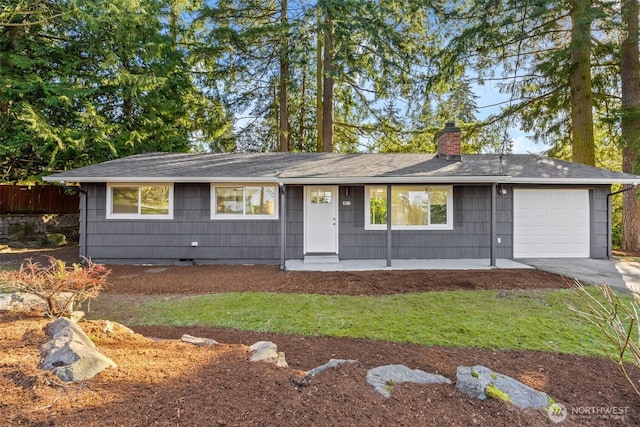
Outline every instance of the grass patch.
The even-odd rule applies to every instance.
[[[299,294],[246,293],[231,293],[165,298],[153,297],[117,300],[114,295],[103,295],[93,304],[100,305],[98,316],[122,321],[130,325],[209,326],[313,336],[348,337],[434,345],[499,349],[527,349],[587,355],[605,355],[599,343],[599,333],[595,328],[573,319],[574,315],[567,307],[570,300],[575,304],[576,299],[571,290],[486,291],[449,291],[374,297],[330,296]],[[114,313],[104,309],[109,305],[118,307]]]

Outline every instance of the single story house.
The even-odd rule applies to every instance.
[[[290,258],[310,262],[355,259],[386,259],[389,267],[395,259],[489,259],[493,266],[497,258],[575,257],[608,258],[610,248],[610,185],[615,183],[635,185],[640,177],[534,155],[460,154],[460,130],[450,122],[438,136],[438,154],[236,153],[229,154],[155,153],[131,156],[45,177],[45,181],[79,183],[83,193],[81,205],[81,255],[106,263],[243,263],[284,264]]]

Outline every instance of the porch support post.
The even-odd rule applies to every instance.
[[[391,185],[387,185],[386,213],[387,231],[387,261],[386,265],[389,269],[392,265],[391,261],[392,251],[392,231],[391,226],[392,222],[391,217],[392,204],[391,197]]]
[[[88,193],[84,190],[80,190],[81,208],[81,217],[79,231],[79,256],[82,258],[88,258],[87,253],[87,237],[88,225],[87,221],[88,215]]]
[[[285,271],[286,267],[286,224],[287,220],[286,213],[286,194],[285,187],[281,182],[279,185],[280,209],[280,223],[281,227],[280,240],[280,269]]]
[[[497,205],[497,184],[495,183],[491,185],[491,212],[490,235],[491,242],[490,245],[490,266],[495,267],[496,265],[496,244],[497,238],[496,233],[497,223],[496,225]]]

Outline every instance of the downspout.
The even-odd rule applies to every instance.
[[[490,267],[496,267],[496,240],[497,242],[496,232],[497,198],[497,183],[491,184],[491,210],[490,233],[491,242],[490,245]]]
[[[638,183],[634,182],[631,186],[617,191],[608,193],[607,196],[607,258],[611,260],[612,254],[612,249],[611,245],[612,239],[612,230],[611,207],[611,196],[629,191],[635,189]]]
[[[62,187],[66,190],[73,191],[77,191],[81,193],[82,215],[82,219],[81,224],[84,224],[84,233],[79,229],[79,257],[83,259],[83,262],[86,258],[87,252],[87,231],[88,227],[87,220],[88,216],[87,210],[88,192],[79,187],[71,186],[66,185],[65,181],[61,181],[60,183]]]
[[[391,217],[392,203],[392,196],[391,185],[387,185],[387,201],[386,206],[387,238],[387,259],[386,264],[387,268],[391,268],[392,266],[391,258],[392,254],[392,221]]]
[[[280,269],[284,271],[286,268],[286,193],[284,184],[281,181],[278,185],[279,185],[280,204],[281,213],[280,218],[281,224],[280,259]]]

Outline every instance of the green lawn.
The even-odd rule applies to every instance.
[[[569,301],[577,301],[571,290],[537,290],[533,291],[460,291],[434,292],[376,297],[366,297],[257,293],[232,293],[177,297],[128,297],[104,294],[92,305],[98,309],[93,317],[109,318],[131,325],[191,325],[225,327],[247,330],[293,334],[362,338],[435,345],[497,349],[528,349],[588,355],[603,355],[599,332],[577,320],[568,307]]]

